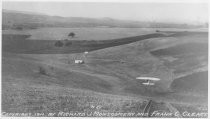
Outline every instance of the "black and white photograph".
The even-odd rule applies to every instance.
[[[105,2],[89,1],[37,1],[10,1],[2,0],[2,16],[1,69],[1,117],[86,117],[132,118],[208,118],[208,42],[209,20],[208,1],[203,1],[189,0],[168,2],[161,0],[150,2],[145,1],[135,2],[123,2],[117,1],[113,2],[109,1]]]

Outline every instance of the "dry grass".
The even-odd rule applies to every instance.
[[[109,112],[142,112],[143,108],[145,105],[145,99],[141,98],[135,98],[132,96],[152,95],[154,99],[166,101],[172,101],[180,103],[192,103],[200,101],[202,97],[186,95],[182,95],[175,93],[156,93],[163,91],[161,88],[167,89],[172,78],[170,76],[172,69],[164,65],[164,61],[153,56],[149,52],[151,49],[151,44],[154,43],[158,49],[159,44],[163,43],[161,39],[151,39],[151,42],[138,42],[96,51],[89,53],[87,57],[87,62],[83,65],[67,64],[68,59],[72,61],[77,54],[67,55],[33,55],[3,54],[2,76],[2,111],[11,112],[33,112],[31,113],[42,112],[46,113],[63,111],[66,112],[73,111],[88,112],[92,111]],[[150,76],[156,76],[162,79],[156,86],[160,88],[153,87],[149,89],[141,85],[141,82],[134,80],[136,77],[141,75]],[[39,66],[45,69],[47,75],[43,75],[39,73]],[[100,106],[100,109],[92,108],[94,106]],[[157,92],[151,93],[151,89]],[[167,42],[167,46],[171,42]],[[156,44],[154,42],[160,42]],[[182,104],[179,105],[181,108]]]
[[[37,113],[37,112],[46,114],[51,113],[56,113],[60,111],[67,112],[73,111],[84,112],[94,111],[105,112],[141,112],[146,104],[140,99],[123,96],[119,96],[88,91],[57,86],[53,86],[35,85],[29,85],[27,86],[23,84],[17,82],[13,79],[10,79],[14,81],[9,83],[7,82],[3,83],[3,89],[2,102],[2,112],[31,113]]]

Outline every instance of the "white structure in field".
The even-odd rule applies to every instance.
[[[83,64],[85,62],[82,60],[75,60],[75,64]]]
[[[86,51],[85,50],[84,54],[88,54],[90,52]]]
[[[85,63],[86,59],[86,55],[90,52],[86,51],[83,53],[79,53],[74,55],[74,60],[75,58],[74,63],[77,64],[81,64]]]
[[[153,82],[161,80],[159,78],[149,77],[137,77],[136,79],[145,81],[141,84],[146,85],[155,85],[155,83]]]

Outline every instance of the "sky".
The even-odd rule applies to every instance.
[[[169,2],[169,3],[164,2],[158,3],[151,2],[151,3],[142,2],[134,3],[98,3],[88,2],[90,3],[80,2],[25,2],[15,2],[9,1],[2,4],[3,9],[12,10],[32,12],[36,12],[54,16],[73,17],[80,17],[99,18],[103,18],[107,17],[117,19],[127,20],[142,21],[168,22],[179,23],[183,23],[196,24],[208,22],[208,3],[173,3]]]

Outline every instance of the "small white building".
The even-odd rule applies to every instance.
[[[88,54],[90,52],[86,51],[85,50],[84,54]]]
[[[75,60],[75,64],[83,64],[85,62],[82,60]]]

